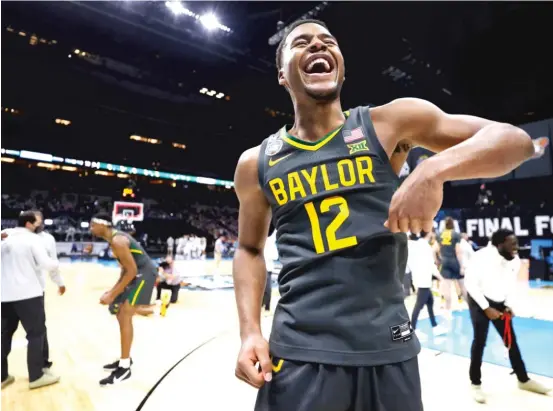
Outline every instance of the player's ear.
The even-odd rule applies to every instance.
[[[285,78],[284,73],[282,69],[281,68],[278,72],[278,81],[279,85],[286,87],[287,87],[287,82]]]

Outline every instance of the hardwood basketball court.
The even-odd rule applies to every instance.
[[[53,371],[61,376],[61,383],[29,392],[26,364],[26,345],[25,334],[21,328],[16,332],[9,360],[10,374],[15,376],[16,382],[2,390],[2,410],[13,411],[135,411],[164,374],[192,350],[199,348],[183,360],[163,379],[142,405],[142,411],[157,411],[161,409],[173,409],[178,405],[187,410],[211,410],[232,407],[242,410],[251,410],[255,401],[255,390],[234,378],[234,366],[239,346],[236,311],[233,291],[181,291],[179,302],[170,308],[166,317],[135,317],[132,378],[120,386],[101,388],[97,382],[107,374],[102,369],[103,365],[119,357],[118,324],[105,307],[99,304],[99,297],[116,281],[118,270],[93,263],[63,264],[62,269],[68,292],[63,296],[58,296],[55,287],[49,282],[46,296],[48,333]],[[484,388],[490,396],[487,406],[478,405],[471,399],[468,378],[468,359],[450,354],[424,349],[419,358],[423,388],[425,410],[440,411],[446,407],[467,410],[518,411],[523,410],[544,411],[553,409],[553,398],[522,392],[516,388],[516,379],[507,368],[485,363],[483,367]],[[264,332],[270,332],[271,317],[264,319]],[[537,377],[543,382],[553,386],[553,378]],[[224,271],[229,272],[231,265],[227,262]]]

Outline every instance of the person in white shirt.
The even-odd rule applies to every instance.
[[[172,257],[173,255],[175,241],[173,237],[171,236],[169,236],[167,240],[167,255]]]
[[[201,237],[199,241],[200,243],[200,253],[201,259],[205,259],[205,253],[207,244],[207,240],[205,237]]]
[[[218,271],[221,262],[225,247],[226,237],[222,234],[215,242],[214,248],[214,252],[215,268]]]
[[[187,236],[183,235],[177,239],[177,246],[176,251],[177,259],[183,259],[184,257],[184,250],[186,241],[185,237]]]
[[[195,234],[192,238],[193,242],[192,247],[192,258],[194,259],[198,259],[200,255],[200,243],[199,236],[198,238]]]
[[[467,233],[461,233],[461,238],[460,245],[462,258],[461,261],[462,265],[461,270],[463,272],[465,271],[471,259],[475,252],[473,246],[469,240],[470,239]]]
[[[438,326],[433,309],[434,300],[431,289],[433,276],[437,277],[440,281],[443,280],[435,263],[433,248],[429,245],[430,233],[421,233],[421,237],[417,239],[417,236],[412,234],[408,241],[408,253],[407,268],[411,271],[413,284],[417,289],[417,299],[413,311],[411,320],[413,329],[416,329],[419,314],[422,308],[426,305],[433,330],[433,335],[439,335],[443,334],[447,331],[444,327]],[[418,332],[419,338],[426,338],[423,334]]]
[[[29,388],[33,389],[57,383],[59,378],[51,373],[44,363],[44,339],[46,330],[45,321],[43,277],[41,270],[52,271],[58,268],[59,263],[48,256],[40,237],[33,233],[40,224],[34,211],[24,211],[18,218],[18,228],[11,231],[1,244],[1,278],[2,282],[1,295],[1,318],[2,322],[1,333],[1,372],[2,388],[14,382],[14,377],[8,374],[8,359],[14,334],[20,321],[27,333],[28,347],[27,361],[29,376]]]
[[[52,270],[48,271],[48,273],[51,279],[58,287],[58,291],[59,295],[64,295],[66,288],[59,269],[59,262],[57,256],[57,251],[55,238],[50,234],[44,230],[44,220],[42,212],[34,210],[35,215],[37,219],[37,227],[35,232],[40,238],[49,257],[58,263],[58,267]],[[44,339],[44,350],[45,368],[52,368],[52,363],[49,358],[49,347],[47,331],[46,329]],[[45,284],[44,275],[43,273],[42,282],[43,289],[45,289]]]
[[[517,342],[512,320],[514,313],[513,308],[517,308],[516,294],[517,278],[520,265],[520,260],[518,256],[518,240],[512,231],[501,229],[492,234],[491,244],[475,253],[468,266],[465,275],[466,286],[468,293],[468,303],[474,334],[471,350],[471,360],[469,373],[472,385],[474,399],[480,403],[486,402],[486,397],[481,388],[481,365],[489,327],[490,320],[503,340],[508,350],[510,361],[519,382],[519,389],[544,394],[550,390],[536,381],[529,379]]]
[[[66,231],[65,243],[66,242],[74,242],[75,240],[76,228],[72,226],[70,226]]]
[[[264,251],[264,255],[266,267],[267,275],[266,284],[262,303],[262,307],[264,307],[266,313],[270,312],[271,301],[272,291],[272,274],[274,270],[274,262],[279,258],[278,251],[276,245],[276,229],[267,239],[265,244]]]
[[[55,238],[50,234],[44,230],[44,220],[42,212],[35,210],[31,210],[35,215],[37,220],[35,224],[36,226],[35,232],[40,238],[44,246],[48,256],[59,264],[57,256],[57,251]],[[47,272],[51,279],[58,287],[58,291],[59,295],[63,295],[67,290],[60,272],[59,268]],[[49,347],[47,331],[46,329],[44,339],[44,368],[51,368],[53,364],[49,359]],[[40,279],[44,292],[46,287],[45,280],[44,269]],[[2,230],[3,238],[6,238],[13,229]]]
[[[183,252],[184,259],[188,260],[189,259],[191,258],[192,244],[192,236],[187,236],[189,235],[185,236]]]

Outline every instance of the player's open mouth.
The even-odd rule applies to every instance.
[[[332,58],[325,54],[315,54],[307,59],[302,68],[305,73],[309,75],[317,75],[317,76],[329,74],[334,70],[335,64]]]

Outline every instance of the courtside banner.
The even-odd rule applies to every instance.
[[[553,208],[531,210],[533,209],[510,211],[492,207],[481,209],[469,209],[441,210],[435,221],[435,228],[440,231],[444,229],[445,218],[450,215],[455,221],[455,230],[461,232],[466,232],[473,240],[481,245],[487,243],[492,233],[501,228],[511,230],[523,243],[533,239],[553,239]]]

